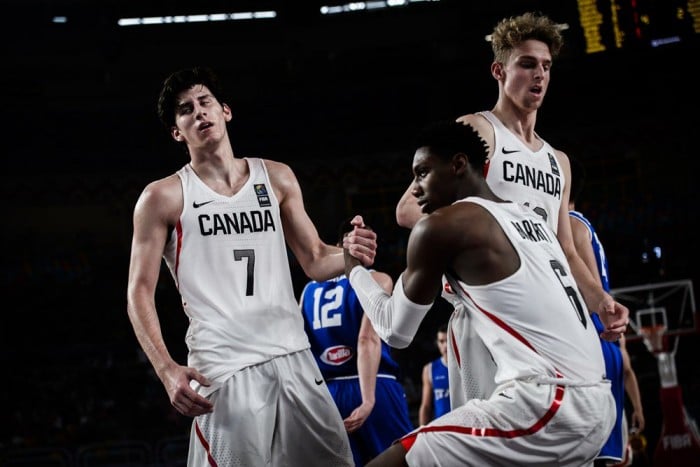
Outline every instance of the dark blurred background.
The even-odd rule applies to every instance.
[[[613,288],[681,280],[697,281],[698,244],[692,226],[697,225],[698,81],[693,66],[699,55],[700,6],[696,0],[508,0],[480,1],[366,2],[364,10],[322,15],[321,6],[350,8],[347,1],[257,1],[5,0],[1,6],[6,27],[0,33],[4,161],[0,189],[8,214],[1,232],[5,247],[0,272],[5,308],[2,330],[3,402],[0,444],[2,465],[98,465],[111,455],[111,464],[181,465],[191,420],[176,413],[138,346],[126,314],[126,285],[134,203],[146,183],[174,172],[188,160],[156,120],[155,103],[162,80],[175,69],[208,64],[222,75],[234,116],[230,131],[236,156],[262,156],[290,164],[301,183],[308,211],[326,242],[333,242],[339,221],[360,212],[381,236],[376,268],[397,276],[402,271],[408,231],[395,226],[394,207],[411,179],[409,139],[426,122],[491,108],[497,99],[497,85],[490,75],[491,49],[485,37],[500,18],[535,9],[566,25],[565,47],[552,72],[552,82],[538,121],[538,132],[554,146],[583,161],[588,173],[583,199],[577,206],[594,222],[608,254]],[[439,301],[410,347],[397,353],[414,417],[420,398],[420,368],[438,355],[433,339],[438,325],[449,318],[449,309]],[[640,383],[647,420],[648,453],[651,457],[662,426],[657,362],[633,335],[628,347]],[[186,320],[169,272],[164,267],[158,292],[161,323],[172,353],[184,363]],[[692,361],[698,347],[695,334],[681,337],[675,359],[688,415],[698,415],[700,375]],[[118,26],[119,18],[274,11],[275,18],[195,23]],[[307,279],[292,257],[295,288],[298,295]]]

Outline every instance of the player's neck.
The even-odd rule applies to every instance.
[[[525,110],[516,106],[500,100],[494,107],[491,112],[514,134],[526,144],[530,145],[539,141],[535,132],[536,121],[537,117],[537,110]]]
[[[238,192],[238,191],[248,179],[250,171],[246,160],[231,157],[222,159],[216,158],[195,162],[193,159],[190,165],[199,178],[208,186],[213,190],[222,195],[227,196],[231,196]]]

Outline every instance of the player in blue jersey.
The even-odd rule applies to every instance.
[[[616,404],[616,422],[609,438],[594,463],[596,467],[612,465],[628,465],[631,450],[627,445],[627,425],[624,410],[625,390],[634,409],[631,415],[631,428],[639,432],[643,430],[645,425],[640,393],[636,376],[631,366],[630,359],[625,347],[624,334],[619,341],[613,342],[600,338],[606,367],[606,377],[611,380],[613,394]],[[604,290],[610,291],[608,264],[603,246],[592,223],[580,212],[576,210],[576,202],[583,190],[586,172],[581,160],[570,157],[572,180],[569,207],[569,213],[572,233],[577,252],[592,273],[599,279]],[[599,334],[602,333],[604,327],[597,313],[592,313],[593,321]]]
[[[362,308],[346,276],[343,275],[323,282],[311,281],[304,287],[299,301],[312,350],[330,392],[340,412],[349,435],[355,464],[360,467],[389,447],[391,443],[412,430],[413,426],[410,420],[405,392],[399,381],[399,367],[391,355],[391,348],[379,338]],[[389,294],[393,288],[393,280],[387,273],[371,271],[372,275]],[[347,220],[341,226],[338,246],[342,246],[342,234],[353,228]]]
[[[419,421],[420,425],[424,425],[428,423],[432,420],[450,411],[450,402],[449,383],[447,361],[447,324],[445,323],[438,328],[436,335],[436,343],[441,356],[424,365],[422,373],[422,388],[421,401],[419,409]]]

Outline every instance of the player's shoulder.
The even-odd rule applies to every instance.
[[[487,222],[490,216],[484,209],[475,203],[458,202],[451,205],[441,207],[428,215],[421,217],[410,233],[410,238],[416,245],[429,251],[437,252],[443,249],[451,250],[453,246],[461,243],[463,238],[483,221]]]
[[[265,166],[270,173],[285,172],[292,172],[291,167],[287,164],[283,162],[271,159],[263,158],[259,158]]]
[[[146,185],[139,197],[134,208],[134,214],[135,218],[141,218],[166,219],[170,224],[174,225],[183,208],[183,196],[182,187],[179,178],[175,173],[166,177],[153,181]]]
[[[467,124],[471,126],[480,133],[485,129],[490,127],[490,123],[488,121],[484,116],[479,113],[470,113],[459,116],[455,121],[466,125]]]
[[[140,198],[145,201],[163,202],[173,197],[182,197],[182,192],[181,185],[179,176],[176,174],[172,174],[165,177],[149,182],[142,191]]]
[[[562,150],[554,147],[552,146],[553,151],[554,149],[554,154],[560,164],[563,164],[567,166],[567,167],[570,166],[569,159],[568,155]]]
[[[289,186],[289,184],[296,184],[297,182],[296,176],[290,166],[286,163],[270,159],[261,158],[262,163],[265,165],[267,172],[272,183],[277,186],[283,188]]]

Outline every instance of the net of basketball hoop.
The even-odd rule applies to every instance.
[[[642,336],[644,344],[649,352],[656,354],[666,351],[665,341],[666,325],[664,324],[652,324],[648,325],[643,325],[638,328],[639,333]]]

